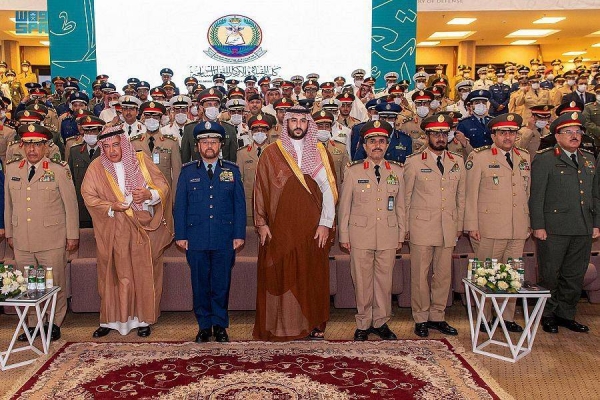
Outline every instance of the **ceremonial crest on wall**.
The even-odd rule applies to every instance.
[[[235,63],[237,64],[255,61],[267,52],[260,47],[262,40],[262,31],[259,25],[251,18],[239,15],[228,15],[219,18],[212,23],[208,29],[207,38],[210,48],[204,51],[205,54],[218,61],[226,63]]]

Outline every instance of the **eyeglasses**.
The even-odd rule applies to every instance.
[[[450,132],[444,131],[429,131],[427,132],[430,136],[435,137],[448,137],[449,133]]]
[[[41,141],[37,142],[23,142],[23,146],[26,147],[31,147],[40,148],[46,144],[46,141]]]
[[[583,133],[583,131],[579,129],[577,130],[566,130],[559,132],[559,134],[574,135],[582,135]]]
[[[515,136],[517,135],[517,131],[513,130],[496,130],[493,132],[497,135],[502,136]]]

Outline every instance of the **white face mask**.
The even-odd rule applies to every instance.
[[[433,111],[434,110],[438,109],[440,106],[440,102],[436,99],[435,98],[432,102],[431,100],[430,107]]]
[[[13,82],[15,78],[14,76],[7,76],[7,81],[9,82]]]
[[[208,119],[212,121],[216,120],[219,114],[219,109],[216,107],[205,107],[204,110],[205,115]]]
[[[498,77],[497,80],[498,83],[502,83],[504,82],[504,78],[502,77]]]
[[[568,81],[567,79],[567,84],[568,86],[572,86],[576,84],[574,83],[576,83],[574,79],[569,79]]]
[[[215,86],[218,87],[223,87],[224,85],[224,83],[222,82],[219,82],[215,83]]]
[[[24,72],[28,72],[29,71],[29,67],[24,66],[23,68],[22,66],[22,71]]]
[[[416,112],[419,117],[423,118],[428,115],[429,111],[429,107],[425,106],[419,106],[416,108]]]
[[[163,126],[165,126],[169,124],[170,122],[169,116],[167,115],[163,115],[161,118],[160,124]]]
[[[587,89],[587,85],[583,84],[579,84],[581,85],[578,85],[577,90],[581,93],[585,93]]]
[[[375,114],[371,116],[371,120],[376,121],[374,120],[379,120],[379,115],[377,114]]]
[[[480,116],[482,116],[486,113],[487,109],[487,106],[484,104],[476,104],[474,107],[474,113]]]
[[[195,105],[191,107],[190,112],[193,116],[197,116],[198,114],[198,107]]]
[[[424,82],[417,82],[416,84],[416,88],[419,90],[421,90],[425,89],[426,85]]]
[[[188,91],[188,93],[191,93],[193,89],[193,85],[190,85],[186,86],[186,87]]]
[[[159,129],[160,124],[159,121],[153,118],[150,118],[145,120],[144,124],[148,130],[148,131],[153,132]]]
[[[118,101],[111,101],[110,100],[109,105],[111,108],[115,108],[115,107],[118,103]]]
[[[264,132],[255,132],[257,133],[253,133],[252,136],[253,141],[259,145],[261,145],[266,141],[267,137],[266,133]]]
[[[552,74],[548,74],[550,75],[547,75],[546,79],[551,82],[554,80],[554,75]]]
[[[87,145],[92,146],[92,147],[95,146],[98,140],[98,136],[97,135],[89,134],[84,134],[83,139]]]
[[[487,78],[487,74],[481,74],[480,77],[481,80],[485,80]]]
[[[317,138],[320,142],[324,142],[328,141],[331,137],[331,133],[329,131],[325,130],[318,130],[317,133]]]
[[[540,129],[542,129],[546,127],[548,123],[548,121],[544,120],[538,120],[535,122],[535,126]]]
[[[599,103],[600,103],[600,95],[597,94],[596,97],[596,102]],[[2,111],[2,114],[4,114],[4,111]]]
[[[470,78],[470,73],[465,73],[464,72],[463,77],[467,79]]]
[[[394,103],[398,105],[400,105],[402,101],[402,98],[400,97],[395,97],[394,99]]]
[[[6,111],[4,110],[0,110],[0,118],[2,118],[2,119],[6,117]]]
[[[360,79],[355,79],[354,82],[355,86],[359,87],[360,86],[361,86],[364,80]]]
[[[234,125],[238,125],[242,123],[243,116],[240,114],[235,114],[231,115],[231,123]]]
[[[187,114],[185,113],[179,113],[175,114],[175,121],[180,125],[184,124],[187,120]]]
[[[463,93],[465,92],[461,93],[461,98],[463,101],[467,99],[465,98],[467,98],[469,93]]]
[[[540,86],[539,83],[533,83],[532,82],[531,87],[533,90],[538,90]]]

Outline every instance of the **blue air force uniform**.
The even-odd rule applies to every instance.
[[[469,140],[472,147],[477,148],[492,144],[491,133],[487,126],[488,123],[492,118],[486,115],[481,117],[474,113],[469,117],[465,118],[458,123],[457,130],[463,133]],[[469,94],[465,100],[465,104],[470,104],[476,100],[484,100],[488,103],[491,96],[489,90],[476,90],[469,93]]]
[[[410,136],[399,130],[393,130],[393,131],[389,138],[389,145],[384,158],[389,161],[396,161],[400,163],[404,163],[406,159],[412,152],[413,147],[412,144],[412,139]],[[359,160],[367,158],[363,145],[362,139],[361,137],[355,156],[355,160]]]
[[[491,106],[490,109],[489,114],[493,116],[497,116],[508,112],[508,105],[510,97],[511,91],[509,86],[503,83],[497,83],[490,86],[489,90],[490,92],[490,102]],[[505,106],[502,110],[498,110],[498,107],[501,105]]]
[[[236,164],[223,160],[215,161],[211,166],[213,177],[209,179],[208,164],[202,160],[190,162],[184,165],[178,180],[174,210],[175,232],[175,240],[188,240],[188,248],[186,257],[191,269],[194,310],[200,329],[210,329],[214,326],[228,328],[229,320],[227,314],[231,272],[235,259],[233,239],[245,239],[246,219],[246,210],[244,190],[239,169]],[[193,136],[217,132],[223,137],[225,133],[223,127],[214,122],[198,123]]]

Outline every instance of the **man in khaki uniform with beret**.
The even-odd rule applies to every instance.
[[[159,121],[166,112],[165,106],[157,102],[150,101],[141,104],[140,109],[147,131],[130,137],[130,141],[136,151],[143,151],[159,169],[164,175],[169,187],[173,188],[173,184],[176,185],[180,174],[182,165],[181,156],[178,140],[175,136],[163,133]]]
[[[555,107],[551,105],[543,105],[541,106],[534,106],[530,109],[532,116],[529,121],[524,121],[525,125],[518,130],[515,145],[517,147],[527,149],[530,155],[532,161],[540,146],[542,139],[547,137],[550,133],[548,128],[551,117],[551,110]]]
[[[401,247],[405,233],[404,217],[403,170],[401,164],[384,159],[393,128],[388,122],[375,120],[365,123],[360,133],[363,138],[367,158],[349,165],[345,172],[339,204],[339,241],[341,246],[350,251],[351,263],[351,272],[355,288],[357,311],[356,319],[357,327],[353,340],[360,341],[367,340],[369,333],[374,333],[385,340],[393,340],[397,337],[389,328],[387,324],[391,316],[391,300],[392,274],[397,249]]]
[[[411,270],[411,305],[413,318],[415,322],[414,332],[417,336],[426,337],[429,329],[435,329],[447,335],[457,335],[458,331],[445,321],[445,310],[451,283],[451,266],[452,252],[458,237],[462,234],[465,203],[465,170],[462,157],[457,153],[452,153],[446,150],[450,130],[453,122],[449,115],[435,115],[423,119],[421,127],[428,137],[428,145],[419,152],[408,157],[405,164],[404,172],[407,237],[410,242]],[[429,268],[433,261],[433,274],[430,287],[428,282]]]
[[[69,168],[65,162],[50,159],[45,156],[52,133],[42,125],[32,124],[19,127],[18,132],[24,145],[26,158],[20,161],[8,162],[6,168],[4,218],[6,222],[6,236],[8,244],[13,247],[16,263],[21,270],[25,265],[40,265],[53,267],[54,284],[61,287],[57,299],[54,323],[50,328],[52,341],[61,338],[60,326],[65,318],[67,307],[65,267],[67,262],[67,252],[77,249],[79,241],[79,228],[77,199]],[[26,334],[21,334],[18,340],[27,341]],[[29,324],[33,327],[35,319],[29,319]],[[34,328],[28,328],[33,334]]]
[[[336,177],[336,184],[338,192],[340,191],[345,169],[349,161],[349,155],[346,149],[345,137],[333,136],[332,132],[332,128],[335,119],[332,113],[322,110],[312,114],[313,119],[317,125],[317,139],[324,144],[330,154],[333,161]]]
[[[253,205],[253,190],[255,181],[256,169],[261,154],[265,147],[269,144],[268,133],[271,128],[270,121],[272,120],[267,118],[260,114],[252,117],[248,121],[248,125],[250,129],[250,137],[251,143],[247,146],[240,148],[237,155],[237,162],[243,183],[246,201],[246,212],[247,226],[254,226]]]
[[[14,160],[20,160],[25,158],[26,152],[24,148],[24,145],[19,135],[14,130],[15,134],[10,138],[7,144],[6,157],[7,161]],[[21,111],[16,114],[15,119],[19,124],[21,126],[32,124],[40,124],[43,119],[43,115],[34,111],[24,110],[26,111]],[[60,150],[56,144],[51,139],[45,148],[47,152],[45,156],[51,159],[60,161],[61,157]]]
[[[492,133],[493,145],[477,148],[470,155],[466,163],[467,175],[467,203],[464,229],[468,231],[476,257],[480,260],[491,258],[507,264],[509,257],[514,259],[522,257],[525,242],[530,233],[529,209],[528,204],[530,185],[530,157],[527,150],[514,147],[518,131],[522,123],[522,118],[516,113],[508,113],[495,117],[487,123]],[[513,332],[522,332],[523,328],[514,322],[514,318],[516,299],[510,299],[503,313],[503,317],[507,330]],[[491,305],[486,304],[485,316],[488,321],[491,316]]]

